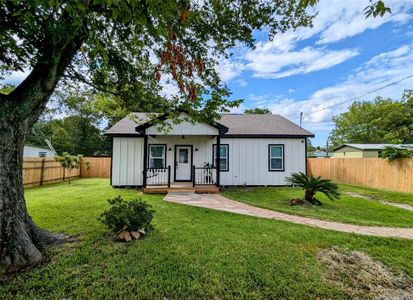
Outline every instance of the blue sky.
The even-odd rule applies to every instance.
[[[263,33],[257,34],[256,49],[252,50],[241,46],[235,50],[232,58],[221,65],[219,69],[221,75],[233,92],[233,99],[241,98],[245,100],[242,106],[232,112],[243,112],[244,108],[263,107],[268,108],[274,113],[281,114],[298,124],[301,110],[306,115],[302,126],[313,132],[316,136],[313,140],[314,145],[325,145],[327,137],[332,128],[331,117],[345,111],[350,103],[316,112],[323,108],[369,92],[389,83],[413,74],[413,1],[385,1],[394,13],[383,18],[365,19],[363,9],[369,2],[364,0],[332,1],[321,0],[316,9],[320,12],[315,19],[313,28],[306,28],[276,36],[273,42],[268,41]],[[413,77],[397,85],[385,89],[362,99],[368,101],[379,95],[399,99],[404,89],[413,88]]]
[[[276,36],[273,41],[268,41],[266,32],[256,32],[256,49],[249,49],[241,45],[233,50],[233,56],[228,60],[223,60],[218,69],[221,76],[231,89],[233,99],[244,99],[244,103],[231,112],[241,113],[247,108],[261,107],[270,109],[273,113],[280,114],[298,124],[300,112],[304,113],[303,127],[313,132],[316,136],[312,141],[314,145],[325,145],[329,133],[333,127],[331,117],[345,111],[350,103],[319,111],[319,110],[361,95],[407,76],[413,74],[413,0],[385,0],[386,5],[392,9],[392,13],[382,18],[365,18],[363,10],[368,4],[368,0],[321,0],[314,10],[319,12],[313,22],[313,28],[303,28]],[[413,77],[397,85],[392,86],[362,99],[369,102],[377,95],[399,99],[404,89],[413,88]],[[2,82],[18,84],[28,73],[14,73]],[[165,87],[165,92],[173,92],[175,88]]]

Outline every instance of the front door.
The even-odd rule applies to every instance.
[[[175,148],[175,181],[191,181],[192,177],[191,175],[192,157],[192,146],[176,145]]]

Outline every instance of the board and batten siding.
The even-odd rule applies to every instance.
[[[143,159],[144,139],[137,137],[113,137],[112,168],[112,186],[143,186]]]
[[[286,185],[285,178],[296,172],[305,172],[306,168],[305,138],[296,138],[228,138],[222,137],[221,144],[229,144],[229,171],[221,171],[220,180],[221,185]],[[269,153],[268,144],[284,144],[284,171],[269,171]]]
[[[180,124],[175,124],[170,120],[165,122],[172,126],[168,131],[164,132],[157,125],[153,126],[146,129],[146,135],[165,135],[169,136],[184,135],[218,135],[219,133],[218,129],[214,127],[204,123],[193,123],[183,120]]]
[[[216,143],[216,138],[208,136],[186,136],[183,140],[181,136],[158,136],[154,137],[148,137],[148,144],[162,144],[166,145],[166,166],[171,166],[171,177],[173,182],[174,174],[175,150],[175,146],[180,145],[187,146],[192,145],[193,157],[192,165],[194,165],[197,167],[203,167],[205,163],[212,163],[212,148],[214,143]]]

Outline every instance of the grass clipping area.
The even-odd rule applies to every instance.
[[[409,299],[413,294],[413,285],[409,280],[405,274],[401,273],[396,274],[391,271],[385,266],[364,253],[359,251],[350,251],[341,249],[336,247],[323,250],[318,253],[317,257],[327,268],[325,276],[326,281],[340,285],[342,290],[355,298],[394,299]]]

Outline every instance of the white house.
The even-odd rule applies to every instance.
[[[193,187],[204,186],[265,185],[286,185],[285,178],[294,172],[306,172],[306,152],[307,138],[315,135],[279,115],[229,114],[223,114],[218,122],[200,123],[194,123],[184,119],[190,117],[183,113],[181,122],[177,124],[168,119],[168,115],[164,114],[157,116],[171,126],[168,131],[163,130],[145,113],[135,113],[130,117],[124,118],[108,130],[105,134],[113,138],[112,155],[111,186],[122,187],[131,186],[135,187],[172,186],[185,182]]]
[[[48,148],[35,146],[26,144],[24,147],[23,157],[53,157],[57,154],[56,153]]]

